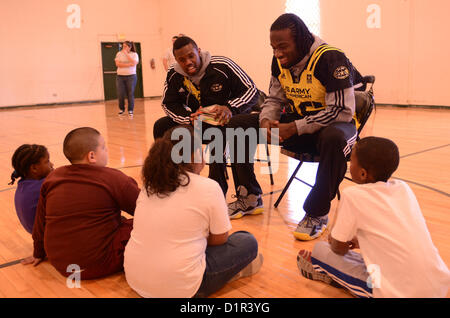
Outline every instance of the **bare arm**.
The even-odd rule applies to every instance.
[[[227,242],[228,236],[228,230],[227,232],[220,234],[212,234],[211,232],[208,238],[208,246],[212,246],[225,244]]]
[[[348,242],[342,242],[335,239],[334,239],[330,234],[328,239],[331,246],[332,251],[337,254],[342,256],[346,254],[347,253],[349,249],[349,245]]]
[[[117,67],[129,67],[135,65],[131,63],[126,63],[120,62],[117,60],[115,60],[115,63]]]

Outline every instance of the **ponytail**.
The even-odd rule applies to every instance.
[[[11,181],[8,185],[13,185],[16,179],[21,178],[26,178],[29,172],[31,165],[39,163],[40,161],[48,152],[47,148],[45,146],[33,144],[25,144],[17,148],[13,155],[11,160],[14,170],[11,176]]]

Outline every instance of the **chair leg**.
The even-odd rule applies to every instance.
[[[225,153],[223,159],[225,164],[224,167],[224,171],[225,177],[228,181],[229,179],[229,177],[227,167],[232,167],[230,166],[232,165],[228,164],[227,159],[225,155]]]
[[[278,206],[289,187],[295,177],[303,162],[304,161],[300,161],[298,165],[288,181],[274,205],[275,207],[279,207]]]
[[[269,148],[267,143],[265,143],[266,149],[267,160],[270,174],[270,177],[271,185],[274,185],[272,169],[271,165],[271,161],[269,152]]]

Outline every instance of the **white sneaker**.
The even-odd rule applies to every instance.
[[[235,280],[253,275],[257,273],[258,273],[261,268],[264,261],[263,255],[260,252],[255,259],[231,279],[230,282]]]

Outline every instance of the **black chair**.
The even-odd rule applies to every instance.
[[[254,161],[261,162],[267,162],[269,171],[269,174],[271,185],[274,185],[273,175],[271,163],[268,143],[265,143],[266,153],[266,157],[265,159],[255,158]],[[261,111],[261,106],[264,102],[264,101],[267,96],[263,91],[259,90],[259,96],[258,101],[256,105],[252,107],[251,112],[253,114],[260,113]],[[227,163],[229,160],[228,156],[229,157],[226,153],[224,156]],[[229,178],[228,173],[225,169],[225,175],[228,180]],[[227,164],[226,167],[231,167],[231,164]]]
[[[355,88],[355,110],[359,125],[357,129],[358,136],[356,140],[360,140],[359,136],[366,123],[375,107],[375,104],[373,91],[373,87],[375,80],[375,76],[365,76],[363,79],[363,85],[359,88]],[[283,189],[274,206],[277,207],[281,201],[293,180],[295,179],[307,185],[312,188],[314,186],[295,176],[304,162],[320,162],[320,155],[312,153],[298,153],[287,150],[281,147],[280,152],[289,157],[299,160],[299,163]],[[339,200],[340,198],[339,189],[337,195]],[[351,178],[343,177],[349,180],[353,181]],[[350,155],[347,158],[349,161]]]
[[[253,159],[258,162],[267,162],[268,166],[271,185],[274,185],[273,175],[271,163],[268,143],[267,142],[263,144],[265,144],[266,152],[266,157],[265,159],[255,158],[257,159]],[[252,108],[252,113],[260,113],[261,111],[261,106],[266,98],[267,97],[265,93],[263,91],[259,91],[259,97],[257,105]]]

